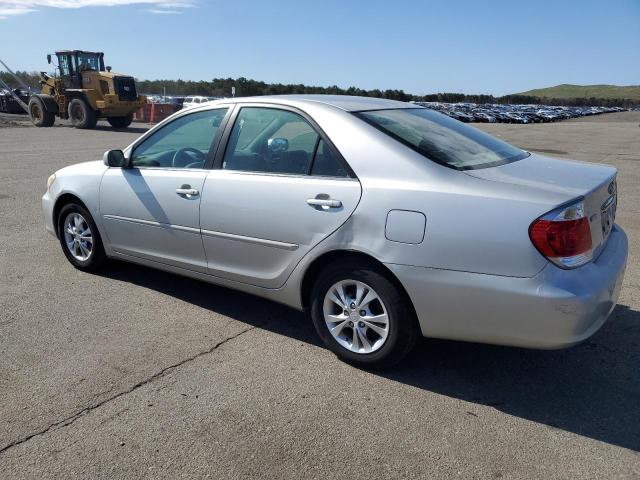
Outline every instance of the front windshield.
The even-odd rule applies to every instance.
[[[82,53],[78,55],[78,66],[80,71],[86,71],[90,70],[95,71],[100,71],[100,65],[99,56],[96,54]]]
[[[354,114],[381,131],[428,158],[436,162],[454,169],[463,170],[483,168],[506,164],[527,157],[528,153],[509,144],[442,114],[426,108],[408,108],[358,112]]]

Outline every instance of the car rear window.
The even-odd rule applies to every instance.
[[[529,153],[442,114],[426,108],[408,108],[355,112],[357,116],[386,134],[433,161],[448,167],[460,170],[478,169],[501,165],[526,158]]]

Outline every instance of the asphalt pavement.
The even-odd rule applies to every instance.
[[[66,165],[100,158],[105,149],[125,147],[147,128],[140,124],[125,132],[115,132],[105,124],[92,131],[79,131],[64,125],[39,130],[14,119],[0,123],[0,261],[0,479],[40,478],[294,478],[640,478],[640,112],[627,112],[547,124],[525,125],[482,124],[481,128],[523,148],[555,156],[610,164],[619,168],[618,222],[629,235],[630,257],[619,305],[601,331],[580,346],[560,351],[540,351],[425,339],[407,360],[389,372],[368,372],[346,365],[321,346],[310,322],[302,313],[249,295],[138,266],[116,263],[98,274],[81,273],[68,264],[56,240],[43,228],[40,200],[49,174]]]

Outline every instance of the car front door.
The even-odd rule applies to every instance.
[[[206,271],[206,259],[200,234],[199,211],[204,182],[219,138],[220,128],[228,109],[218,108],[179,116],[145,138],[130,153],[130,168],[109,168],[103,177],[100,192],[100,207],[103,224],[112,248],[119,253],[198,271]]]
[[[282,286],[295,266],[308,251],[346,222],[358,203],[361,193],[360,184],[331,142],[310,119],[300,112],[282,107],[243,106],[234,113],[235,118],[228,130],[225,151],[217,156],[217,166],[209,172],[204,185],[200,212],[202,237],[207,259],[208,272],[215,276],[268,288],[276,288]]]

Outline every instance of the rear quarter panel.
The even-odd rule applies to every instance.
[[[570,194],[560,192],[541,192],[533,186],[518,186],[475,178],[458,171],[436,164],[385,135],[347,112],[337,114],[328,111],[310,112],[330,137],[357,175],[362,185],[362,197],[357,209],[344,225],[314,251],[314,255],[333,249],[350,249],[365,252],[385,263],[409,265],[517,277],[532,277],[548,263],[532,245],[528,235],[528,229],[532,221],[556,206],[571,199]],[[388,240],[385,235],[385,225],[388,212],[395,209],[422,212],[426,217],[425,235],[422,243],[410,244]]]

